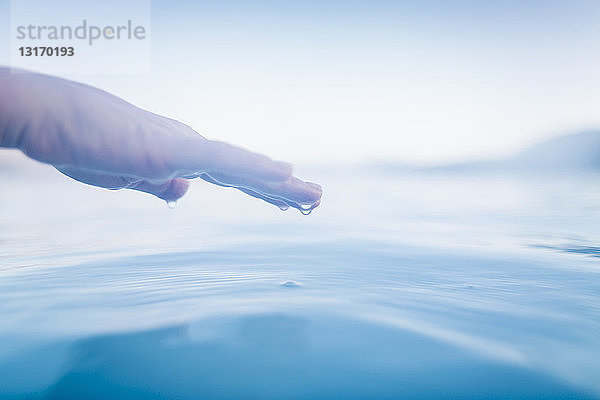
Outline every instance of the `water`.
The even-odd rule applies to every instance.
[[[599,256],[600,178],[599,174],[519,175],[456,173],[376,173],[323,169],[301,171],[301,175],[323,184],[326,193],[322,205],[309,216],[283,211],[227,189],[196,182],[173,211],[144,193],[107,191],[75,183],[41,166],[29,175],[0,175],[0,350],[0,399],[183,399],[216,398],[282,399],[289,398],[600,398],[600,260]]]

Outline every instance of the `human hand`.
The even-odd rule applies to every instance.
[[[89,86],[46,75],[23,72],[12,73],[6,69],[0,69],[0,144],[5,147],[16,147],[32,158],[55,166],[59,171],[81,182],[110,189],[132,189],[150,193],[167,201],[174,201],[184,195],[188,187],[188,180],[197,177],[221,186],[234,187],[245,193],[285,209],[291,206],[306,213],[319,205],[322,191],[319,185],[301,180],[292,176],[292,166],[228,144],[207,139],[185,124],[141,109],[111,94]]]

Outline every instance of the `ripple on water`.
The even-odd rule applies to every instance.
[[[302,284],[296,281],[292,280],[287,280],[280,283],[280,284],[282,287],[293,288],[301,287],[302,285]]]

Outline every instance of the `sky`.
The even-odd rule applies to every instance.
[[[506,156],[547,137],[600,127],[600,1],[312,1],[155,1],[151,2],[151,55],[149,71],[124,74],[63,74],[63,76],[100,87],[146,109],[181,120],[208,137],[232,142],[276,158],[296,162],[359,162],[381,160],[431,164]],[[0,0],[0,64],[8,64],[9,1]]]

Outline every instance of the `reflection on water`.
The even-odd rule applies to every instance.
[[[0,228],[0,398],[110,399],[273,398],[596,398],[600,397],[600,272],[597,243],[600,218],[600,180],[597,175],[516,177],[459,173],[338,174],[314,170],[312,178],[325,186],[324,203],[309,216],[282,212],[229,190],[198,184],[170,211],[159,201],[134,192],[116,193],[83,186],[52,174],[35,177],[0,177],[8,191],[1,191]]]
[[[91,392],[94,398],[253,398],[260,399],[301,398],[305,399],[322,398],[440,398],[452,393],[455,397],[530,398],[586,398],[582,393],[534,370],[486,360],[443,343],[414,333],[337,317],[302,317],[279,314],[258,314],[244,317],[231,317],[205,321],[192,327],[184,326],[132,333],[100,336],[75,342],[69,350],[64,368],[45,396],[51,399],[79,399]],[[193,333],[205,329],[214,335],[209,338],[195,338]]]
[[[534,247],[552,249],[568,253],[581,254],[588,255],[594,257],[600,257],[600,247],[594,246],[585,246],[579,245],[574,244],[574,245],[555,246],[547,245],[538,245]]]

